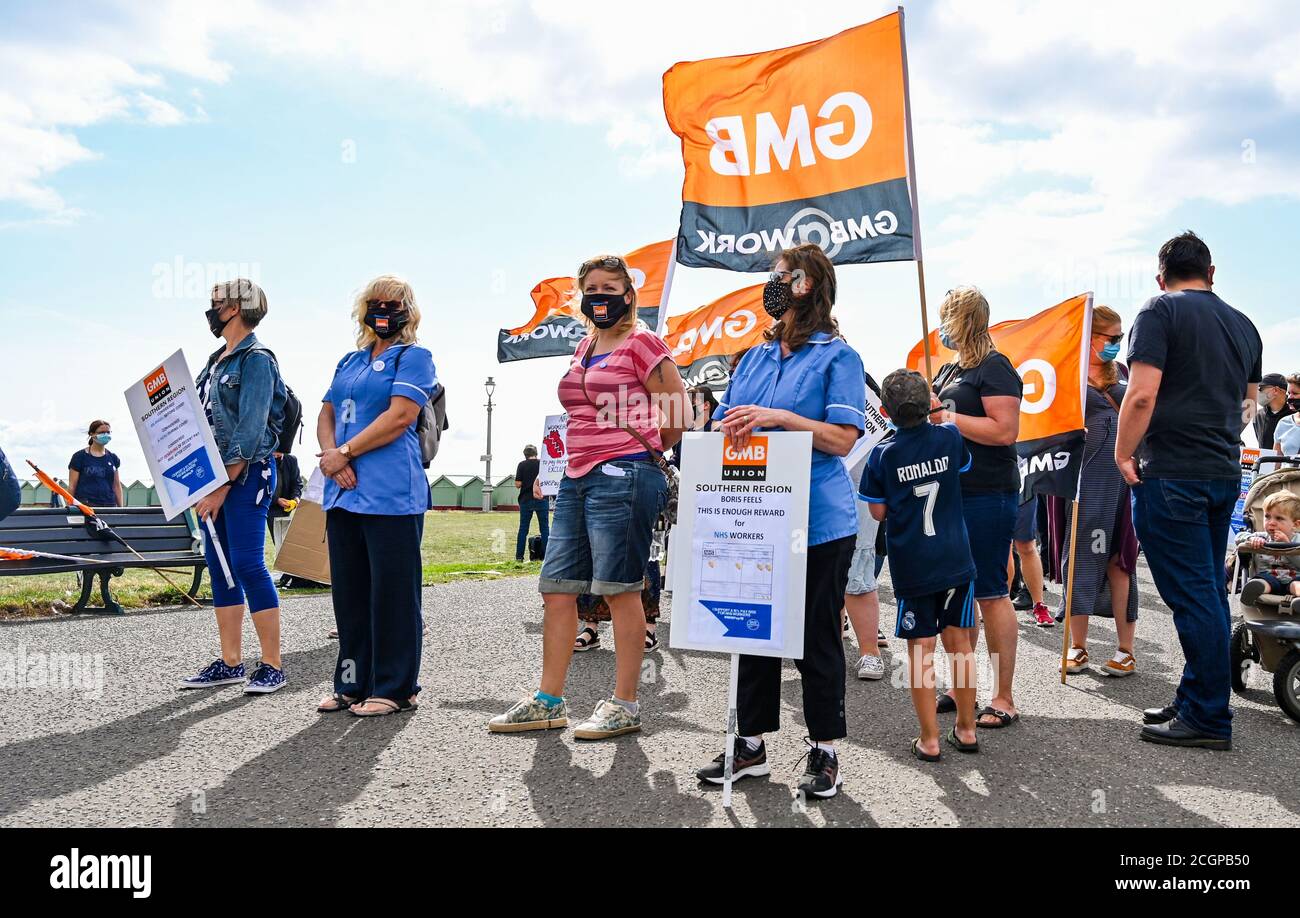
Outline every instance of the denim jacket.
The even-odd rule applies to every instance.
[[[258,347],[257,337],[251,331],[225,359],[219,359],[224,347],[213,353],[196,380],[196,390],[202,391],[207,377],[212,377],[210,403],[214,435],[224,463],[231,464],[243,460],[250,464],[264,460],[274,452],[283,424],[287,390],[281,378],[276,361],[266,349]]]

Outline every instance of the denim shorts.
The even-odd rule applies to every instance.
[[[1013,535],[1015,541],[1025,543],[1035,541],[1037,534],[1037,520],[1039,504],[1039,499],[1037,494],[1018,506]]]
[[[655,521],[667,501],[667,482],[663,472],[653,462],[644,460],[616,460],[598,464],[581,478],[564,477],[559,489],[539,583],[539,592],[607,595],[642,590]]]
[[[1019,493],[1013,492],[962,494],[963,512],[976,573],[974,598],[979,601],[1009,596],[1007,569],[1019,503]]]

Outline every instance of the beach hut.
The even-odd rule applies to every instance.
[[[470,476],[460,487],[460,505],[461,509],[481,510],[483,501],[483,479],[478,476]]]
[[[434,509],[455,509],[460,507],[461,497],[461,489],[452,479],[445,475],[439,475],[433,482],[431,486],[432,501]]]
[[[514,479],[512,475],[504,477],[497,482],[493,489],[493,510],[518,510],[518,491],[514,486]]]

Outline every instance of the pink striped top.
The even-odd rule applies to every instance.
[[[586,391],[595,405],[584,396],[582,383],[584,370],[582,362],[594,339],[589,336],[580,343],[568,371],[558,385],[558,397],[569,416],[566,440],[568,459],[566,474],[573,478],[582,477],[598,464],[625,455],[644,452],[645,448],[632,434],[620,429],[620,425],[635,428],[657,451],[663,448],[653,414],[651,396],[644,383],[660,362],[668,359],[671,371],[677,372],[667,345],[653,332],[637,328],[616,349],[587,368],[585,377]]]

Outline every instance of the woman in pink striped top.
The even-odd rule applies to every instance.
[[[544,602],[543,671],[539,689],[488,723],[491,732],[518,732],[567,726],[568,720],[563,691],[577,626],[577,596],[583,592],[602,596],[610,608],[617,653],[614,697],[600,701],[591,717],[574,729],[577,739],[601,739],[641,730],[637,697],[646,628],[641,592],[654,524],[668,496],[661,452],[677,443],[689,420],[685,387],[663,339],[637,325],[635,284],[624,260],[617,256],[601,256],[584,262],[577,275],[583,314],[588,330],[557,390],[569,418],[566,439],[568,466],[556,499],[555,513],[539,583]]]

